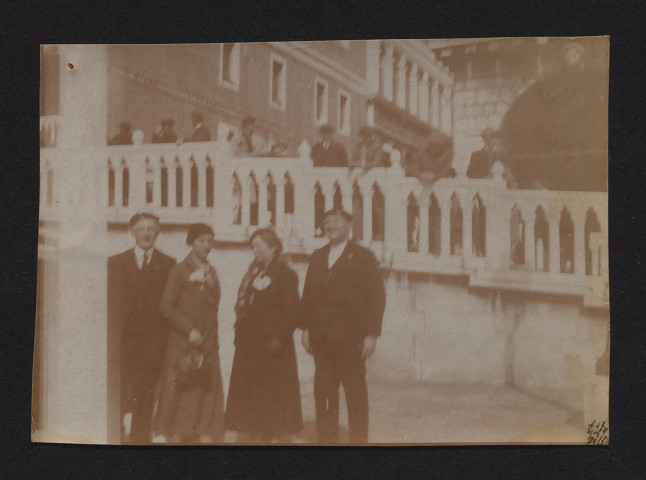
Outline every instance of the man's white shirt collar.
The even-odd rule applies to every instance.
[[[138,246],[139,245],[135,245],[134,250],[135,257],[137,265],[137,266],[141,271],[141,269],[143,265],[143,261],[144,253],[147,252]],[[152,248],[148,250],[149,254],[148,262],[150,262],[154,248]]]
[[[330,250],[328,256],[328,268],[331,268],[336,262],[342,254],[348,242],[347,240],[336,245],[330,245]]]

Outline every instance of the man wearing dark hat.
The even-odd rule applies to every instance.
[[[203,114],[198,111],[194,111],[191,116],[194,127],[194,131],[191,137],[186,142],[201,142],[210,141],[211,137],[209,129],[203,124]]]
[[[360,168],[365,171],[375,167],[385,166],[383,159],[383,145],[377,132],[369,126],[365,125],[358,132],[360,139],[359,143],[355,146],[350,164],[350,168]]]
[[[481,135],[484,141],[484,147],[480,150],[472,153],[469,165],[466,174],[470,178],[487,178],[491,173],[491,168],[493,164],[499,158],[495,148],[498,135],[492,128],[486,128]]]
[[[109,397],[113,407],[118,403],[122,442],[139,444],[151,442],[151,426],[156,385],[167,341],[168,329],[159,312],[159,304],[169,270],[176,263],[173,259],[153,247],[160,230],[159,217],[145,212],[134,215],[129,222],[129,229],[135,240],[135,247],[108,259],[108,354],[110,391],[116,394]]]
[[[334,444],[339,442],[339,386],[343,385],[347,402],[350,436],[351,443],[368,443],[368,398],[365,361],[375,351],[377,338],[380,334],[386,300],[384,286],[378,262],[372,252],[349,239],[352,216],[339,207],[324,213],[324,227],[329,243],[312,254],[306,276],[301,304],[302,343],[305,349],[314,356],[315,366],[314,388],[318,442],[324,444]]]
[[[313,146],[311,153],[314,167],[347,167],[347,154],[344,147],[341,143],[331,140],[335,129],[330,125],[324,125],[318,130],[322,139]]]
[[[108,145],[133,145],[131,127],[130,123],[126,121],[122,121],[119,125],[119,132],[117,133],[108,140]]]
[[[175,143],[177,140],[177,135],[173,129],[174,121],[169,118],[165,118],[167,119],[162,119],[160,125],[153,134],[152,139],[152,143]]]

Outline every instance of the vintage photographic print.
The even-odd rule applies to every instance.
[[[609,37],[531,37],[157,45],[42,45],[40,107],[40,194],[36,324],[33,374],[32,441],[103,444],[205,445],[608,444],[609,330],[608,217],[608,133]]]

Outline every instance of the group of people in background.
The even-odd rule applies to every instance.
[[[352,170],[365,171],[375,167],[389,167],[392,163],[388,152],[378,131],[373,127],[365,125],[358,132],[358,139],[349,156],[343,143],[334,139],[335,129],[327,123],[319,128],[319,138],[310,152],[314,167],[348,167]],[[432,183],[438,179],[456,176],[452,166],[453,150],[450,138],[438,131],[433,130],[415,150],[408,151],[402,160],[402,164],[407,176],[417,177],[424,183]],[[288,144],[284,141],[268,141],[256,131],[256,118],[248,116],[241,121],[241,127],[230,132],[227,139],[232,144],[234,156],[259,157],[287,157]],[[467,172],[468,178],[485,178],[491,176],[491,166],[502,157],[497,146],[498,133],[490,128],[486,128],[482,133],[484,147],[472,155]],[[173,129],[174,121],[170,118],[162,119],[159,126],[152,134],[152,143],[203,142],[212,140],[209,128],[204,122],[204,115],[196,110],[192,115],[193,131],[187,139],[180,139]],[[124,145],[133,144],[133,134],[130,122],[120,122],[119,131],[108,140],[108,145]],[[505,169],[505,177],[512,188],[515,183],[510,172]]]
[[[233,433],[235,443],[275,443],[304,442],[301,399],[293,332],[300,327],[303,348],[315,358],[314,389],[318,443],[334,444],[339,442],[339,388],[342,383],[347,401],[351,443],[368,443],[368,398],[365,361],[375,350],[385,307],[385,289],[376,256],[350,239],[352,215],[337,207],[325,213],[324,228],[330,243],[312,253],[300,298],[298,277],[282,251],[282,243],[272,228],[259,228],[249,238],[254,257],[240,283],[234,309],[235,352],[225,408],[219,353],[218,319],[221,291],[217,270],[208,259],[216,238],[210,226],[200,223],[190,226],[185,240],[191,252],[179,263],[154,247],[160,231],[159,217],[147,212],[135,214],[128,224],[136,243],[133,248],[108,259],[108,306],[110,331],[116,331],[117,347],[110,350],[110,362],[118,366],[121,442],[134,444],[159,443],[223,443],[225,430]]]

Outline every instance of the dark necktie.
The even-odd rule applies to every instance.
[[[143,256],[142,265],[142,270],[148,266],[149,261],[150,257],[150,253],[149,251],[145,251]]]

